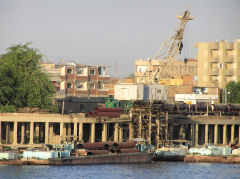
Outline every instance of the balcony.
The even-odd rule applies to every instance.
[[[233,63],[234,62],[233,58],[225,58],[224,61],[226,63]]]
[[[218,63],[219,62],[219,58],[218,57],[214,57],[210,59],[210,62],[213,63]]]
[[[219,73],[218,69],[213,69],[215,70],[210,71],[210,75],[213,76],[218,76],[219,74]]]
[[[234,75],[233,74],[233,70],[226,70],[225,73],[225,75],[230,76]]]
[[[218,87],[218,80],[211,80],[210,88],[211,87]]]

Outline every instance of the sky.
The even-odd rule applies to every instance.
[[[6,53],[8,47],[18,44],[23,44],[28,42],[32,42],[31,47],[39,49],[42,54],[46,56],[46,61],[58,64],[62,58],[65,63],[70,62],[74,62],[78,64],[95,65],[104,65],[108,66],[108,75],[124,77],[135,72],[135,59],[141,59],[152,58],[160,47],[174,31],[180,22],[175,15],[182,13],[188,8],[195,20],[188,22],[185,32],[183,41],[184,45],[181,58],[194,58],[197,53],[194,43],[207,41],[226,40],[231,42],[240,37],[240,25],[239,21],[240,13],[240,0],[165,0],[57,0],[0,0],[0,54]]]

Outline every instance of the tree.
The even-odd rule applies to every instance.
[[[53,108],[51,97],[55,94],[55,89],[48,78],[48,77],[42,70],[40,63],[42,60],[42,56],[38,50],[29,47],[32,43],[27,43],[23,45],[18,45],[8,48],[8,52],[0,56],[0,105],[5,106],[13,106],[16,108],[31,107],[35,107],[43,109],[48,109]]]
[[[226,86],[228,101],[230,103],[240,103],[240,82],[236,82],[233,81],[229,82]]]

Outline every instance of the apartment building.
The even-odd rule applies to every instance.
[[[89,66],[71,63],[68,64],[61,67],[60,79],[61,77],[60,90],[57,95],[60,97],[74,96],[79,97],[108,97],[108,90],[106,86],[106,85],[110,83],[110,76],[106,74],[106,67],[104,66]]]
[[[240,80],[240,39],[236,39],[235,42],[229,42],[225,41],[217,42],[201,42],[195,43],[195,47],[197,48],[198,52],[196,58],[198,61],[197,86],[202,87],[214,87],[224,89],[226,84],[231,81],[236,81],[236,82]]]
[[[152,76],[156,73],[157,69],[160,68],[160,72],[162,76],[160,80],[160,84],[167,85],[167,86],[172,85],[177,85],[182,84],[182,77],[185,76],[197,76],[197,60],[191,59],[186,60],[188,61],[174,61],[174,60],[168,63],[166,63],[160,60],[153,59],[153,60],[148,59],[146,60],[140,59],[135,61],[135,67],[136,65],[135,74],[135,79],[137,83],[143,83],[148,84],[151,80]],[[144,73],[144,79],[143,77],[141,81],[141,78]]]

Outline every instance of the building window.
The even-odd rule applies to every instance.
[[[82,89],[84,88],[84,85],[83,84],[79,84],[77,87],[77,88]]]
[[[102,88],[102,84],[101,81],[98,81],[98,89],[101,89]]]
[[[223,64],[221,62],[219,65],[219,68],[223,68]]]
[[[102,70],[101,67],[98,67],[98,74],[101,75],[102,74]]]
[[[90,70],[90,74],[93,75],[95,74],[95,71],[94,70]]]
[[[70,83],[68,83],[67,86],[67,88],[72,88],[72,84]]]
[[[76,69],[77,76],[78,75],[83,75],[84,73],[84,68],[82,67],[77,66]]]
[[[83,70],[82,69],[78,71],[80,72],[77,74],[83,74]]]
[[[157,90],[157,93],[161,93],[161,90]]]
[[[72,74],[73,72],[73,70],[71,69],[67,69],[67,74]]]
[[[95,89],[95,86],[92,82],[90,85],[90,89]]]

